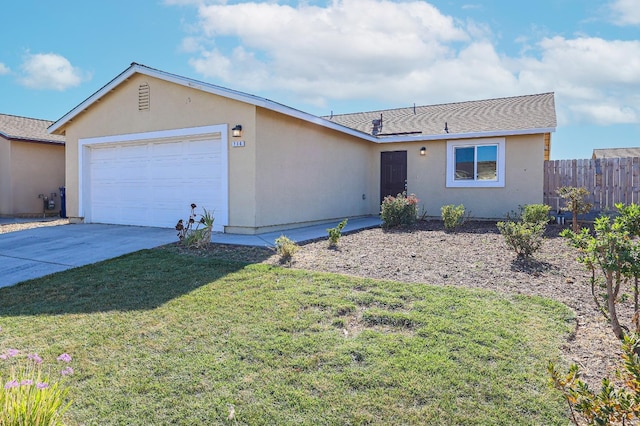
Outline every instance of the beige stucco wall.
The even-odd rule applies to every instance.
[[[324,219],[339,219],[377,213],[377,186],[373,180],[371,168],[374,152],[374,144],[342,133],[267,110],[258,108],[256,121],[259,132],[256,141],[256,227],[269,227],[287,224],[307,223]]]
[[[491,219],[504,218],[505,214],[521,205],[543,202],[544,135],[512,136],[506,138],[505,147],[506,153],[505,186],[500,188],[446,188],[446,140],[399,144],[383,144],[378,146],[379,151],[392,151],[407,150],[407,192],[416,194],[421,201],[420,206],[430,216],[440,217],[440,207],[447,204],[463,204],[475,219]],[[427,148],[426,156],[420,156],[419,151],[423,145]],[[377,163],[379,168],[380,155],[377,154]]]
[[[5,215],[30,216],[43,214],[43,200],[38,197],[40,193],[49,197],[51,193],[57,194],[54,198],[56,205],[54,210],[46,211],[47,215],[57,215],[60,209],[59,188],[64,185],[65,163],[64,145],[22,141],[9,141],[1,139],[0,146],[0,214]]]
[[[13,213],[13,205],[11,187],[11,143],[0,135],[0,215],[8,215]]]
[[[243,138],[246,142],[246,148],[238,150],[229,149],[229,161],[230,225],[251,223],[255,217],[254,170],[253,166],[255,155],[255,107],[250,105],[158,79],[136,74],[75,118],[65,127],[67,144],[66,159],[67,214],[73,218],[78,218],[78,140],[82,138],[105,136],[221,124],[229,124],[229,128],[241,123],[243,130]],[[150,86],[150,109],[146,111],[138,111],[138,86],[145,82]]]

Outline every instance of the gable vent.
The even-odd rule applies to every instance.
[[[150,89],[149,84],[145,82],[139,86],[138,93],[138,107],[139,111],[150,110]]]

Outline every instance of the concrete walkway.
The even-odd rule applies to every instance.
[[[253,235],[228,234],[222,233],[214,233],[212,237],[212,243],[230,244],[241,245],[269,247],[273,247],[276,239],[282,235],[286,236],[296,243],[300,243],[321,238],[328,238],[327,228],[331,228],[336,226],[340,223],[340,219],[333,222],[287,230]],[[367,216],[348,219],[347,224],[342,232],[345,233],[363,229],[377,227],[381,225],[381,219],[377,216]]]
[[[0,234],[0,287],[10,286],[26,280],[37,278],[76,267],[82,266],[117,257],[128,253],[172,243],[177,241],[176,231],[172,229],[98,224],[78,224],[35,228],[22,231]],[[285,235],[294,241],[300,243],[319,238],[328,238],[327,228],[337,226],[338,221],[323,224],[283,231],[254,235],[246,235],[215,233],[212,237],[212,243],[273,247],[276,238]],[[365,228],[378,227],[381,223],[379,217],[350,218],[343,232],[349,232]],[[16,223],[5,219],[5,223]]]

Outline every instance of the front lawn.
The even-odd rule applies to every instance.
[[[572,312],[562,304],[542,298],[507,296],[485,291],[361,279],[332,274],[297,271],[266,265],[247,265],[182,254],[170,249],[156,249],[69,271],[0,290],[0,352],[10,348],[39,353],[43,358],[53,358],[64,351],[72,355],[75,374],[70,377],[72,405],[67,416],[68,424],[252,424],[467,424],[567,424],[567,412],[558,394],[547,386],[546,363],[560,357],[560,347],[571,327]],[[228,420],[231,405],[236,418]]]

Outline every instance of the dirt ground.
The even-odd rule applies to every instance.
[[[593,386],[598,386],[602,377],[613,372],[620,364],[620,346],[603,317],[596,309],[590,292],[589,275],[583,266],[576,261],[578,251],[568,246],[567,241],[558,235],[563,228],[557,224],[548,226],[543,245],[530,262],[523,262],[507,247],[494,222],[471,221],[454,233],[445,232],[441,221],[421,221],[413,227],[393,230],[369,229],[343,235],[336,248],[329,248],[327,238],[302,244],[288,267],[413,283],[481,288],[508,294],[536,295],[555,299],[571,307],[576,313],[575,332],[562,348],[568,362],[579,364],[584,378]],[[265,248],[211,244],[201,255],[239,261],[281,264],[273,249]],[[68,223],[64,220],[0,225],[0,234],[41,226],[54,226]],[[619,317],[628,324],[632,314],[631,302],[624,302]]]

